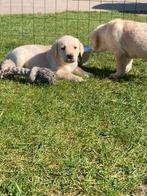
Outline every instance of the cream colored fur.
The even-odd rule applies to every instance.
[[[90,34],[93,50],[98,52],[107,50],[112,52],[115,56],[116,62],[116,73],[111,74],[110,77],[116,79],[121,77],[126,73],[130,71],[132,67],[133,58],[140,58],[147,59],[147,24],[145,23],[136,22],[132,21],[119,19],[115,19],[105,24],[99,26]]]
[[[66,35],[57,40],[52,46],[36,45],[24,45],[16,48],[8,53],[6,57],[1,66],[1,70],[5,70],[14,66],[25,68],[31,68],[35,66],[41,67],[45,67],[49,68],[56,73],[58,79],[64,79],[76,81],[83,81],[83,78],[79,76],[87,76],[87,78],[90,74],[86,72],[79,67],[78,66],[78,59],[79,55],[83,56],[84,49],[83,45],[78,39],[68,35]]]

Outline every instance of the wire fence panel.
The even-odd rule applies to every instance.
[[[147,5],[146,0],[128,0],[130,1],[124,0],[63,0],[28,0],[30,1],[22,0],[0,0],[0,45],[1,51],[4,44],[9,49],[22,44],[28,44],[32,43],[45,44],[52,43],[56,39],[61,36],[66,34],[70,34],[79,38],[86,44],[90,43],[89,42],[88,35],[91,30],[100,24],[108,21],[115,18],[122,18],[145,22],[147,21]]]

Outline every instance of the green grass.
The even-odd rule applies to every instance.
[[[87,80],[82,83],[77,83],[66,81],[58,81],[55,85],[51,86],[45,85],[28,84],[25,79],[5,80],[0,80],[0,191],[0,195],[37,195],[41,196],[46,195],[94,195],[107,196],[141,194],[140,185],[147,177],[147,86],[147,62],[140,60],[135,60],[133,70],[124,78],[117,82],[111,81],[107,77],[110,73],[114,71],[114,58],[110,53],[92,54],[86,69],[96,73],[95,77]],[[34,19],[31,15],[20,16],[22,15],[6,16],[0,16],[0,24],[1,46],[0,61],[10,49],[25,43],[52,43],[56,37],[63,35],[67,33],[79,37],[86,44],[88,44],[87,36],[90,31],[101,22],[104,22],[116,17],[121,17],[124,15],[117,13],[90,13],[78,13],[72,12],[55,15],[36,15]],[[124,17],[141,21],[145,21],[146,17],[127,14]],[[80,27],[79,31],[73,28],[75,24]],[[53,19],[58,26],[56,28]],[[68,22],[64,19],[69,18]],[[80,21],[76,22],[79,17]],[[44,27],[43,21],[46,22]]]

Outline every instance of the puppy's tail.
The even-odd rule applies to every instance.
[[[30,69],[24,68],[16,67],[15,63],[10,59],[5,59],[7,60],[4,60],[1,66],[0,75],[1,78],[6,77],[12,75],[20,75],[29,76],[30,72]]]

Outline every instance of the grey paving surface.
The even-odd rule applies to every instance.
[[[125,8],[125,11],[130,12],[136,12],[136,9],[138,13],[147,13],[147,0],[137,0],[137,6],[136,4],[136,0],[128,0],[130,1],[124,0],[112,0],[62,0],[0,0],[0,14],[10,14],[33,13],[49,13],[62,12],[67,10],[74,11],[85,11],[114,10],[123,11]]]

